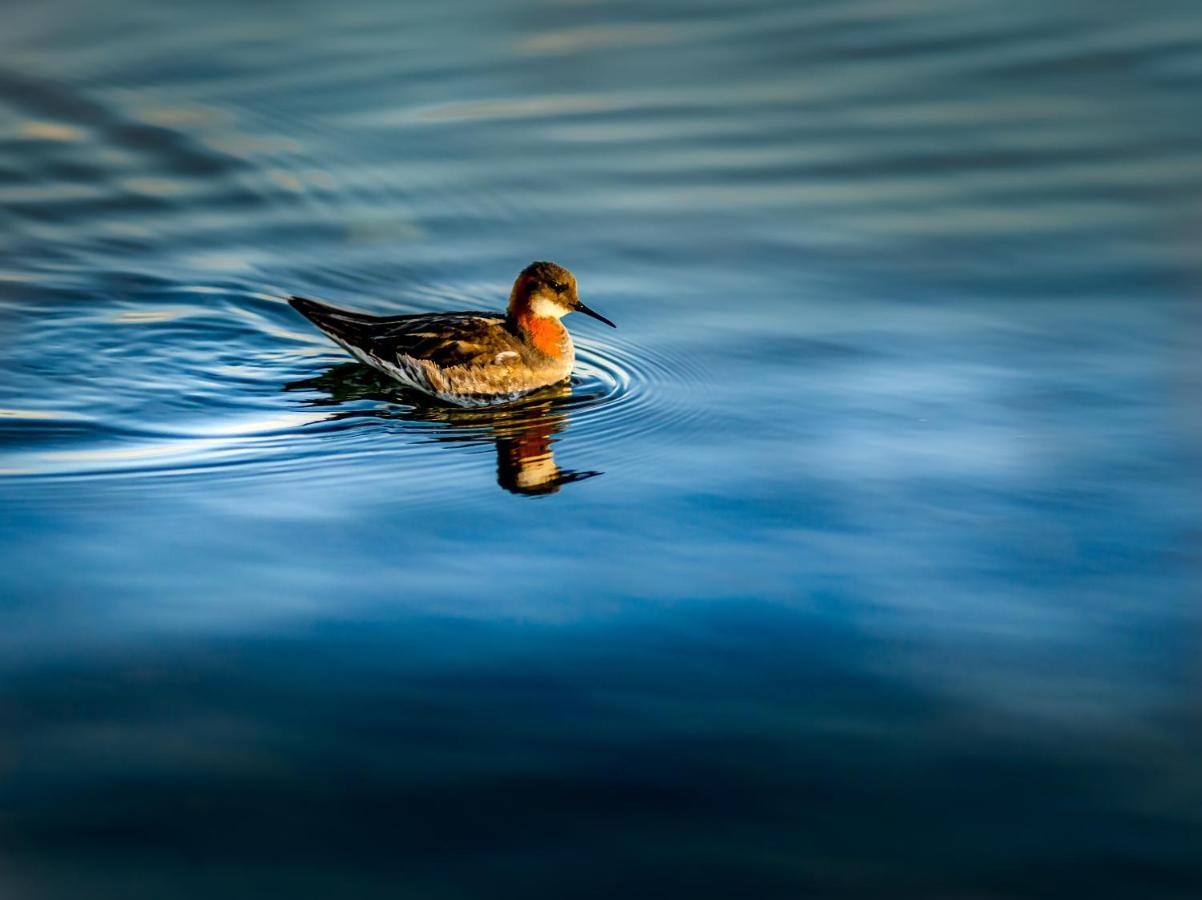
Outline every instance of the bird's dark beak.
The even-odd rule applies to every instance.
[[[584,303],[577,300],[575,307],[576,311],[583,313],[600,321],[616,329],[616,324],[604,316],[588,307]]]

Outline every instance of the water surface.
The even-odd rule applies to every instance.
[[[1202,16],[1193,5],[1003,2],[504,3],[92,4],[55,0],[0,10],[0,889],[11,898],[643,896],[881,898],[1197,897],[1202,891],[1202,686],[1199,676],[1202,396],[1202,125]],[[496,412],[425,405],[354,364],[284,303],[292,292],[382,314],[501,306],[520,267],[542,257],[572,268],[586,300],[620,327],[570,319],[581,359],[572,385]]]

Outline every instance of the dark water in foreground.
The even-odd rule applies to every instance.
[[[0,892],[6,898],[494,897],[1181,898],[1202,896],[1202,553],[1202,262],[1202,15],[1196,5],[996,2],[267,4],[119,2],[5,4],[0,34]],[[493,414],[426,409],[363,373],[280,301],[293,291],[364,309],[397,312],[499,306],[517,269],[537,257],[574,269],[586,300],[621,326],[571,320],[582,361],[572,389]]]

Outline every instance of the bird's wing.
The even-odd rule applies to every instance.
[[[418,361],[426,361],[441,369],[492,363],[498,353],[496,337],[504,328],[504,318],[488,312],[455,312],[379,317],[337,308],[307,298],[291,297],[289,303],[329,336],[360,355],[392,363],[403,357]]]
[[[463,366],[467,367],[492,363],[498,353],[497,337],[505,325],[503,317],[483,312],[457,312],[395,317],[377,321],[369,339],[369,353],[386,358],[408,357],[414,360],[427,361],[442,370]]]

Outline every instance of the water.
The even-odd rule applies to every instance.
[[[0,62],[0,880],[5,898],[652,896],[878,898],[1197,897],[1202,890],[1202,688],[1199,675],[1202,207],[1202,17],[1196,5],[1008,2],[504,3],[49,3],[4,6]],[[517,270],[542,257],[571,267],[587,301],[620,327],[569,318],[582,358],[572,387],[494,413],[425,407],[356,366],[282,302],[292,292],[378,313],[499,307]]]

